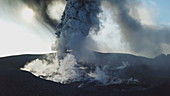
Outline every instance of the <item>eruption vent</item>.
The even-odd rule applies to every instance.
[[[125,56],[117,54],[107,54],[103,55],[89,50],[88,46],[91,46],[92,38],[99,35],[92,36],[92,34],[102,30],[99,29],[106,27],[101,27],[100,24],[104,16],[100,16],[101,8],[107,10],[110,14],[111,12],[109,21],[113,21],[117,25],[120,37],[121,43],[126,43],[125,48],[132,53],[138,53],[144,55],[151,56],[160,54],[163,51],[162,44],[170,44],[170,39],[168,38],[170,35],[170,29],[169,27],[157,25],[158,24],[152,25],[146,24],[141,22],[139,14],[138,15],[139,10],[134,10],[142,3],[137,0],[66,0],[66,5],[65,9],[61,18],[60,23],[58,23],[56,31],[57,39],[54,48],[56,50],[56,54],[51,54],[42,59],[38,59],[32,62],[25,66],[24,70],[30,71],[37,76],[50,80],[57,82],[66,83],[77,81],[100,81],[105,84],[128,82],[133,82],[138,83],[138,76],[141,81],[144,80],[140,78],[141,74],[145,74],[142,68],[151,68],[146,65],[140,65],[142,60],[146,62],[144,58],[137,61],[136,57],[132,56],[124,55]],[[65,2],[61,0],[56,0],[56,2],[60,2],[60,4],[65,4]],[[94,46],[97,50],[101,46]],[[113,42],[107,43],[109,46]],[[51,17],[54,17],[54,14],[51,14]],[[99,41],[95,41],[100,43],[100,38]],[[148,75],[147,79],[150,78]]]
[[[66,6],[61,19],[61,23],[58,24],[57,29],[57,35],[56,48],[57,52],[56,54],[47,56],[45,60],[40,60],[38,59],[25,66],[24,70],[30,71],[34,73],[35,75],[40,76],[49,80],[52,80],[58,82],[64,83],[68,83],[74,81],[84,80],[88,78],[90,78],[89,72],[86,72],[84,66],[78,63],[81,63],[89,62],[91,61],[93,56],[93,52],[88,49],[86,43],[87,36],[89,35],[89,32],[98,32],[100,28],[98,15],[101,11],[100,6],[100,0],[67,0]],[[42,66],[42,68],[38,68],[35,66]]]

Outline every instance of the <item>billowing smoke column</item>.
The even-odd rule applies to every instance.
[[[88,33],[98,32],[100,29],[100,21],[98,16],[101,11],[101,5],[105,10],[109,9],[113,14],[111,20],[115,21],[119,27],[121,38],[122,41],[128,43],[130,48],[131,52],[153,56],[160,54],[162,51],[162,44],[169,44],[170,39],[168,38],[170,34],[170,30],[168,27],[156,25],[149,25],[141,23],[138,15],[131,14],[139,12],[134,9],[141,4],[138,0],[66,0],[66,6],[62,16],[61,21],[57,26],[56,32],[57,38],[55,48],[57,52],[56,54],[49,55],[42,60],[38,59],[32,62],[25,66],[24,70],[30,71],[37,76],[50,80],[57,82],[66,83],[77,81],[97,80],[106,83],[120,83],[124,79],[128,81],[133,81],[137,82],[139,81],[132,77],[140,77],[136,72],[141,69],[140,61],[145,59],[140,59],[139,65],[134,65],[139,63],[132,57],[134,56],[128,57],[129,56],[122,57],[119,55],[107,55],[109,54],[103,56],[99,53],[94,53],[87,48],[89,42],[87,43],[90,37]],[[132,61],[131,64],[125,59],[127,58]],[[116,64],[112,63],[115,59],[116,63],[120,62],[122,63]],[[130,72],[134,73],[136,75],[127,74]],[[126,61],[119,61],[121,57],[122,59]],[[139,73],[145,74],[145,72],[141,71]],[[144,68],[149,65],[142,65]],[[94,54],[96,58],[92,58]],[[94,47],[100,47],[99,45]]]
[[[92,60],[93,58],[93,52],[88,49],[86,43],[86,39],[88,38],[89,32],[98,32],[100,28],[98,15],[101,11],[100,6],[100,0],[67,0],[67,3],[61,19],[61,23],[57,25],[57,37],[58,37],[56,41],[56,49],[57,53],[53,55],[48,55],[45,60],[40,60],[38,59],[25,66],[25,70],[33,72],[35,75],[44,77],[46,79],[51,80],[56,82],[67,83],[75,81],[84,80],[85,80],[90,77],[88,75],[89,72],[86,72],[84,67],[80,64],[79,63],[81,62],[86,63]],[[37,66],[41,66],[41,68],[39,67],[35,67]]]
[[[86,47],[86,38],[89,34],[90,30],[91,32],[92,30],[97,32],[99,29],[99,25],[100,23],[98,17],[99,12],[101,12],[100,5],[100,0],[67,0],[67,2],[65,10],[61,19],[61,23],[57,26],[58,29],[56,34],[58,35],[59,39],[58,44],[57,44],[59,48],[57,49],[59,57],[62,58],[64,54],[62,53],[67,53],[67,51],[71,51],[71,55],[72,54],[78,58],[77,60],[85,58],[86,57],[84,57],[87,52]],[[80,57],[84,56],[83,57],[83,58]]]

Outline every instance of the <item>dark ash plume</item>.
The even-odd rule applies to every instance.
[[[60,47],[56,50],[59,51],[59,56],[63,57],[64,53],[70,50],[71,50],[71,53],[75,55],[77,59],[77,57],[81,58],[81,55],[85,55],[86,52],[87,54],[86,43],[85,45],[86,38],[89,34],[90,31],[98,31],[100,22],[99,21],[98,15],[101,11],[100,6],[100,0],[66,0],[67,2],[65,10],[61,19],[61,23],[58,26],[58,30],[56,34],[58,35],[59,39],[59,44],[56,44]]]
[[[30,71],[37,76],[50,80],[57,82],[64,83],[70,83],[76,81],[90,81],[96,80],[101,82],[104,84],[119,84],[123,83],[123,84],[131,82],[135,84],[139,83],[140,81],[144,82],[151,79],[151,80],[156,81],[152,78],[158,77],[157,72],[159,73],[158,70],[161,71],[161,75],[168,72],[162,72],[165,68],[158,68],[162,65],[162,60],[160,60],[161,63],[157,64],[155,62],[151,63],[152,59],[148,59],[141,57],[134,56],[125,54],[124,55],[118,54],[104,54],[98,53],[92,54],[96,56],[94,60],[91,55],[88,54],[92,52],[86,47],[86,41],[90,31],[98,31],[100,28],[100,24],[99,20],[98,15],[101,11],[100,7],[102,2],[99,0],[66,0],[67,2],[61,21],[61,22],[57,27],[57,33],[58,37],[56,43],[56,47],[57,52],[56,54],[48,55],[44,60],[38,59],[32,62],[25,66],[24,70]],[[121,32],[122,40],[129,43],[129,46],[133,52],[150,55],[156,55],[162,52],[162,48],[161,44],[169,44],[169,33],[170,29],[168,27],[160,26],[147,25],[143,24],[135,17],[130,15],[130,10],[134,10],[141,3],[137,0],[120,0],[103,0],[102,4],[107,8],[111,9],[114,13],[113,18],[119,26]],[[92,62],[88,62],[88,57],[94,61]],[[158,66],[154,72],[154,68],[155,64]],[[153,75],[156,71],[156,75],[154,77]],[[146,72],[142,71],[146,69]],[[80,61],[85,61],[85,63]]]

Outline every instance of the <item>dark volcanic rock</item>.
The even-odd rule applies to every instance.
[[[42,57],[42,55],[22,55],[20,56],[12,56],[0,58],[0,70],[1,70],[5,69],[3,70],[12,69],[17,69],[17,70],[24,66],[26,63],[36,59]]]
[[[138,85],[122,85],[124,84],[118,85],[114,85],[100,86],[95,83],[92,83],[84,84],[84,82],[77,82],[69,84],[66,84],[66,85],[44,80],[33,75],[31,73],[19,70],[20,66],[21,67],[28,62],[35,59],[39,57],[40,55],[35,56],[31,55],[24,55],[20,56],[16,56],[1,58],[0,61],[0,96],[163,96],[170,96],[170,84],[168,83],[164,83],[164,84],[149,88],[144,87],[146,86]],[[124,57],[129,59],[128,55]],[[133,57],[136,58],[138,57]]]

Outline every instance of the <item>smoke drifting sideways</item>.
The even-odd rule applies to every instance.
[[[55,37],[55,30],[44,21],[46,20],[40,19],[43,17],[25,3],[21,0],[0,0],[0,7],[1,5],[0,14],[0,31],[1,37],[0,35],[1,48],[0,53],[2,57],[5,56],[15,55],[22,54],[38,54],[51,52],[51,44],[55,42],[56,38]]]
[[[120,31],[120,35],[121,39],[122,42],[128,44],[125,46],[128,50],[129,48],[130,53],[134,53],[140,55],[148,57],[154,57],[163,53],[167,52],[169,47],[168,48],[170,41],[169,37],[170,35],[170,27],[165,25],[161,25],[154,22],[150,23],[151,24],[143,23],[142,21],[141,14],[145,14],[140,12],[142,12],[142,10],[137,10],[142,6],[143,6],[141,2],[138,0],[115,0],[104,0],[103,3],[104,8],[113,12],[112,19],[117,24]],[[155,18],[151,16],[149,16],[152,18]]]
[[[108,78],[112,80],[109,83],[120,83],[121,79],[115,77],[119,75],[119,71],[110,77],[107,68],[114,67],[114,69],[123,69],[130,65],[126,62],[121,63],[123,64],[116,67],[112,63],[107,63],[113,60],[111,56],[110,59],[104,60],[106,64],[111,64],[106,66],[104,64],[100,64],[100,58],[93,52],[96,51],[109,52],[112,48],[107,48],[107,46],[113,45],[113,48],[120,49],[123,51],[127,51],[132,54],[144,55],[145,56],[152,57],[160,54],[164,51],[164,47],[169,45],[169,27],[157,24],[154,24],[154,22],[145,22],[148,20],[143,20],[141,15],[140,10],[136,10],[143,4],[137,0],[76,0],[66,0],[66,5],[64,1],[57,0],[54,2],[61,2],[59,3],[53,3],[54,6],[49,8],[57,10],[59,13],[63,12],[61,19],[58,23],[57,30],[56,34],[58,38],[57,39],[54,48],[57,52],[56,54],[52,54],[48,55],[43,59],[38,59],[27,64],[22,70],[30,71],[37,76],[50,80],[57,82],[64,83],[68,83],[76,81],[96,80],[105,83],[108,81]],[[66,6],[64,11],[63,10],[59,10],[57,6]],[[59,18],[52,13],[50,16],[53,18]],[[112,44],[111,40],[115,40],[116,44]],[[113,37],[117,39],[107,38],[107,36]],[[139,80],[133,79],[136,83]],[[106,13],[108,15],[102,15]],[[113,23],[113,26],[109,25]]]

